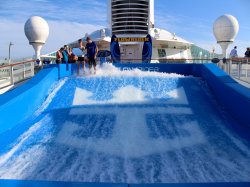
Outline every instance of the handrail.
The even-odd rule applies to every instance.
[[[218,58],[213,62],[218,63],[219,61],[223,62],[224,70],[230,75],[240,80],[244,80],[246,82],[250,84],[250,58],[242,57],[236,57],[232,58],[228,58],[226,59]],[[32,67],[31,74],[29,72],[29,77],[32,73],[32,77],[34,74],[34,68],[36,61],[37,60],[32,59],[31,60],[27,60],[22,62],[17,62],[17,63],[0,66],[0,70],[8,68],[9,75],[7,75],[10,79],[10,84],[14,84],[17,80],[14,80],[15,72],[18,73],[19,69],[23,69],[23,80],[27,77],[26,73],[29,68],[27,69],[24,64],[30,63]],[[212,62],[214,58],[183,58],[166,58],[162,57],[164,58],[155,58],[151,59],[152,63],[153,61],[157,61],[160,63],[173,63],[177,62],[184,63],[201,63]],[[123,58],[119,61],[122,63],[127,63],[140,62],[143,60],[141,59],[135,59]],[[23,65],[23,67],[15,69],[14,67],[19,65]]]
[[[160,63],[176,63],[180,62],[185,63],[200,63],[200,64],[208,62],[218,63],[219,66],[229,74],[229,75],[250,85],[250,58],[246,57],[242,57],[224,58],[210,58],[212,57],[206,58],[167,58],[163,57],[161,58],[156,58],[150,59],[152,63],[152,61],[157,61]],[[120,62],[123,63],[127,63],[140,62],[143,60],[141,59],[137,59],[121,58]],[[219,62],[221,63],[223,64],[219,64]]]
[[[228,59],[232,61],[232,62],[236,62],[240,63],[241,62],[245,62],[250,63],[250,58],[246,57],[235,57]]]
[[[181,58],[167,58],[161,57],[163,58],[158,58],[150,59],[151,61],[154,60],[172,60],[179,61],[177,60],[182,61],[193,61],[191,60],[196,61],[197,60],[202,61],[200,60],[206,61],[204,60],[209,61],[207,60],[211,61],[213,59],[208,58],[204,59],[196,58],[198,59],[194,58],[196,59],[192,58],[193,59],[189,58],[191,59]],[[123,58],[120,60],[136,60],[140,61],[138,60],[142,61],[142,59],[136,59],[132,58],[134,59],[130,58]]]
[[[175,61],[180,60],[188,60],[190,61],[194,60],[192,61],[203,60],[207,60],[211,61],[215,58],[170,58],[160,57],[158,58],[152,58],[149,60],[177,60]],[[226,60],[232,60],[236,61],[245,60],[243,61],[248,60],[250,63],[250,58],[244,57],[235,57],[233,58],[226,58]],[[141,60],[143,59],[136,58],[138,59],[134,58],[121,58],[121,60]],[[223,60],[223,58],[218,58],[219,60]]]
[[[163,58],[155,58],[151,59],[151,61],[158,60],[164,60],[169,61],[167,60],[176,61],[211,61],[215,58],[167,58],[161,57]],[[250,58],[244,57],[235,57],[233,58],[227,58],[226,61],[232,60],[234,62],[243,62],[247,61],[247,63],[250,63]],[[0,66],[0,68],[4,68],[13,66],[20,65],[33,62],[34,63],[37,61],[33,59],[32,60],[22,61],[24,62],[19,62],[15,63],[2,66]],[[121,60],[121,61],[125,60],[142,61],[142,59],[128,58],[124,58],[122,59]],[[224,59],[220,59],[218,60],[222,60]]]
[[[226,59],[225,64],[225,70],[228,74],[236,79],[248,84],[248,88],[250,85],[250,58],[246,57],[234,57],[232,58]]]
[[[36,60],[32,60],[27,60],[22,62],[18,62],[11,64],[0,66],[0,89],[10,86],[15,85],[13,84],[18,83],[28,79],[29,78],[34,76],[35,72],[35,64]],[[26,66],[26,64],[29,64],[29,66]]]
[[[24,64],[33,62],[34,63],[37,61],[35,60],[27,60],[29,61],[19,62],[13,64],[3,65],[5,66],[0,66],[0,69],[3,68],[15,66],[19,65],[23,65]]]

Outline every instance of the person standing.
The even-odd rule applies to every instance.
[[[84,51],[85,49],[84,45],[83,47],[83,43],[82,39],[80,39],[78,40],[79,48],[80,50]]]
[[[72,48],[69,48],[69,55],[68,53],[69,59],[69,63],[71,64],[75,64],[77,62],[78,58],[74,53]]]
[[[62,62],[62,57],[63,59],[62,53],[64,49],[63,48],[59,48],[61,49],[57,51],[56,56],[56,64],[61,64]]]
[[[247,52],[246,50],[245,55],[246,58],[250,58],[250,48],[247,48]]]
[[[235,46],[234,49],[231,50],[230,54],[230,58],[238,57],[237,50],[237,46]]]
[[[93,65],[94,67],[94,73],[96,73],[96,64],[97,66],[96,59],[98,51],[98,48],[95,42],[92,41],[90,37],[87,37],[86,39],[87,43],[86,45],[87,55],[89,67],[90,71]]]
[[[80,52],[81,50],[81,55],[78,56],[77,67],[77,75],[81,74],[80,73],[80,67],[82,64],[83,73],[85,73],[84,68],[85,70],[85,61],[84,57],[83,52],[85,49],[84,45],[83,47],[83,43],[82,39],[80,39],[78,40],[79,48]]]
[[[62,61],[62,63],[67,64],[68,64],[69,56],[68,50],[68,46],[66,45],[64,45],[64,49],[62,53],[62,58],[63,56]]]

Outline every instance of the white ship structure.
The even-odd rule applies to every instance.
[[[86,33],[83,39],[84,43],[88,35],[91,39],[97,43],[99,50],[111,50],[111,38],[115,35],[119,43],[120,57],[120,62],[127,62],[134,63],[143,62],[143,49],[145,40],[147,40],[146,36],[149,35],[152,41],[152,53],[150,57],[150,63],[167,62],[188,62],[192,59],[210,59],[217,56],[212,49],[209,51],[201,48],[169,31],[155,27],[154,8],[154,0],[108,0],[108,27],[101,29],[89,34]],[[78,40],[69,44],[72,47],[78,47]],[[48,55],[51,56],[55,56],[55,52]]]

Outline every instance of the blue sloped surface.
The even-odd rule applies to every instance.
[[[177,78],[153,77],[88,77],[84,78],[67,78],[56,93],[52,94],[47,107],[31,120],[28,120],[18,127],[23,133],[16,139],[6,142],[5,149],[1,152],[0,167],[0,178],[45,180],[116,183],[163,183],[174,182],[178,183],[203,182],[237,182],[249,181],[250,164],[250,155],[249,142],[239,136],[230,126],[238,126],[237,122],[220,107],[204,82],[198,78],[190,77]]]
[[[0,137],[0,179],[13,179],[14,181],[0,180],[0,186],[97,186],[102,185],[113,186],[138,184],[144,186],[152,185],[165,186],[248,186],[250,179],[250,147],[247,126],[232,115],[236,109],[232,107],[236,105],[233,95],[237,96],[239,103],[248,103],[248,89],[243,88],[228,78],[217,79],[226,75],[219,71],[212,73],[213,67],[207,66],[193,67],[185,64],[183,70],[176,70],[190,76],[193,70],[198,75],[206,79],[206,83],[201,78],[189,77],[140,76],[102,77],[69,77],[60,80],[37,111],[8,131],[3,132]],[[61,77],[67,76],[69,72],[63,67]],[[241,110],[250,106],[247,104],[237,111],[248,119]],[[172,71],[179,65],[167,66],[167,71]],[[151,67],[164,70],[164,65]],[[233,100],[226,105],[221,105],[231,99]],[[46,181],[64,181],[62,182],[44,182]],[[33,180],[31,181],[15,181],[17,180]],[[137,66],[131,64],[132,68]]]

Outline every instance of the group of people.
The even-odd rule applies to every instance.
[[[90,70],[94,67],[94,73],[96,73],[96,66],[97,64],[96,59],[98,51],[98,48],[95,42],[92,41],[90,37],[87,37],[86,40],[87,43],[85,47],[83,44],[82,38],[78,40],[79,48],[83,53],[86,49],[86,55],[82,55],[78,56],[74,54],[72,48],[66,45],[64,45],[64,47],[57,51],[56,56],[56,63],[59,64],[77,63],[78,65],[78,70],[77,72],[79,76],[80,71],[80,67],[82,64],[83,73],[85,70],[84,71],[85,65],[87,62]]]
[[[73,53],[72,48],[68,47],[70,46],[64,45],[64,47],[60,48],[61,49],[57,51],[56,56],[56,62],[57,64],[61,64],[64,63],[62,64],[72,63],[76,63],[78,59],[78,57]]]
[[[238,57],[237,46],[236,46],[231,50],[230,54],[230,58],[233,58]],[[248,47],[245,53],[245,58],[250,58],[250,48]]]

